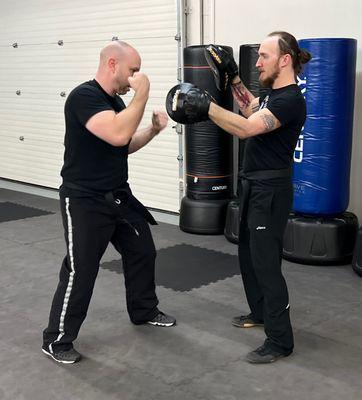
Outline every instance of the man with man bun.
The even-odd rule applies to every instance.
[[[122,256],[128,314],[134,324],[148,324],[165,327],[174,326],[176,319],[158,310],[158,301],[155,291],[155,263],[156,251],[148,223],[157,224],[151,214],[133,195],[128,184],[128,155],[140,149],[167,126],[167,113],[154,110],[151,124],[143,129],[138,128],[142,118],[149,95],[150,82],[147,76],[140,72],[141,60],[139,53],[130,45],[121,41],[112,41],[101,50],[98,70],[95,78],[76,87],[69,95],[65,104],[65,144],[64,163],[61,173],[63,180],[60,190],[61,208],[67,248],[67,254],[61,267],[58,286],[54,295],[50,313],[48,327],[44,330],[42,351],[57,362],[69,364],[79,361],[82,356],[73,348],[73,343],[86,316],[101,258],[110,241]],[[127,93],[131,88],[135,93],[127,107],[119,96]]]
[[[216,85],[221,90],[226,90],[231,85],[233,95],[242,115],[231,112],[215,104],[207,93],[195,87],[188,87],[183,90],[183,84],[178,85],[177,90],[171,89],[168,102],[171,98],[173,107],[167,107],[170,117],[181,123],[193,123],[209,118],[226,132],[246,140],[242,170],[239,174],[239,181],[242,192],[240,210],[241,220],[239,234],[239,263],[247,299],[251,312],[247,315],[241,315],[232,319],[232,325],[242,328],[264,326],[266,337],[264,344],[248,354],[246,358],[250,363],[270,363],[292,354],[294,346],[293,334],[289,315],[290,311],[287,287],[281,269],[283,236],[293,199],[292,172],[293,153],[306,118],[306,103],[296,82],[296,77],[302,66],[312,58],[309,53],[300,49],[294,36],[286,32],[277,31],[268,35],[259,47],[259,56],[256,65],[260,73],[260,84],[270,89],[264,94],[256,99],[247,89],[238,76],[238,67],[230,54],[220,47],[213,45],[206,46],[205,56],[214,74]]]

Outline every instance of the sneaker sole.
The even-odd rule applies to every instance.
[[[171,327],[177,324],[175,323],[177,322],[167,323],[161,323],[148,321],[147,324],[149,324],[154,326],[167,327]]]
[[[282,358],[283,358],[287,357],[284,355],[280,355],[282,356],[278,356],[270,360],[266,361],[257,361],[250,359],[246,357],[246,361],[252,364],[269,364],[273,363]]]
[[[42,352],[53,359],[55,361],[59,363],[70,364],[77,362],[75,361],[64,361],[56,359],[51,353],[42,348]]]
[[[240,324],[232,322],[232,325],[239,328],[246,328],[259,327],[263,327],[264,325],[265,324],[251,323]]]
[[[246,355],[246,361],[247,361],[252,364],[268,364],[273,363],[279,360],[280,359],[285,358],[291,355],[291,353],[287,354],[282,354],[278,356],[274,356],[276,357],[272,359],[267,361],[249,359]]]

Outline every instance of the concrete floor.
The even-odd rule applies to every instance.
[[[161,309],[176,316],[179,324],[172,328],[158,328],[150,326],[134,326],[129,321],[124,302],[123,276],[106,269],[100,270],[88,315],[75,346],[85,357],[82,362],[72,365],[60,365],[45,357],[40,350],[42,329],[46,326],[51,299],[56,286],[59,267],[65,250],[61,221],[56,200],[4,189],[0,189],[0,202],[8,201],[56,212],[49,215],[0,223],[1,274],[0,317],[0,400],[55,400],[59,399],[84,400],[200,399],[205,400],[217,399],[228,400],[236,399],[321,400],[362,400],[362,280],[352,271],[350,266],[324,267],[304,266],[284,261],[283,266],[291,298],[291,312],[295,334],[296,349],[292,356],[271,365],[254,366],[243,361],[245,354],[261,344],[264,338],[263,330],[258,328],[243,330],[231,326],[230,321],[232,317],[248,310],[238,275],[185,292],[178,292],[161,286],[157,288]],[[182,243],[236,255],[236,246],[227,242],[223,236],[201,236],[184,234],[174,225],[162,223],[152,229],[157,249],[162,249]],[[120,257],[109,247],[102,261],[110,261]]]

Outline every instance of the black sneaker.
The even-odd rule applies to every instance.
[[[258,364],[263,364],[272,363],[276,361],[281,358],[283,358],[288,356],[292,353],[292,349],[288,352],[284,352],[278,351],[273,349],[265,343],[264,344],[255,350],[247,354],[246,359],[249,363]]]
[[[148,321],[147,320],[147,324],[150,324],[155,326],[170,327],[176,324],[176,320],[175,318],[164,313],[160,311],[152,320]]]
[[[49,348],[43,346],[42,349],[43,353],[50,357],[57,362],[61,363],[70,364],[77,362],[81,360],[81,354],[77,352],[74,348],[72,348],[68,350],[58,350],[51,352]]]
[[[254,319],[251,313],[247,315],[245,315],[237,316],[232,319],[232,325],[237,327],[244,328],[249,328],[257,326],[261,326],[260,327],[264,326],[263,321],[257,320]]]

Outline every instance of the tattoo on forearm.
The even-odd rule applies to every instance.
[[[267,132],[272,130],[275,129],[275,122],[273,116],[266,114],[261,114],[261,117],[263,121],[265,127],[265,131]]]
[[[240,83],[236,85],[232,85],[232,92],[234,96],[236,101],[241,109],[245,109],[246,108],[250,105],[251,101],[249,96],[244,85]]]

